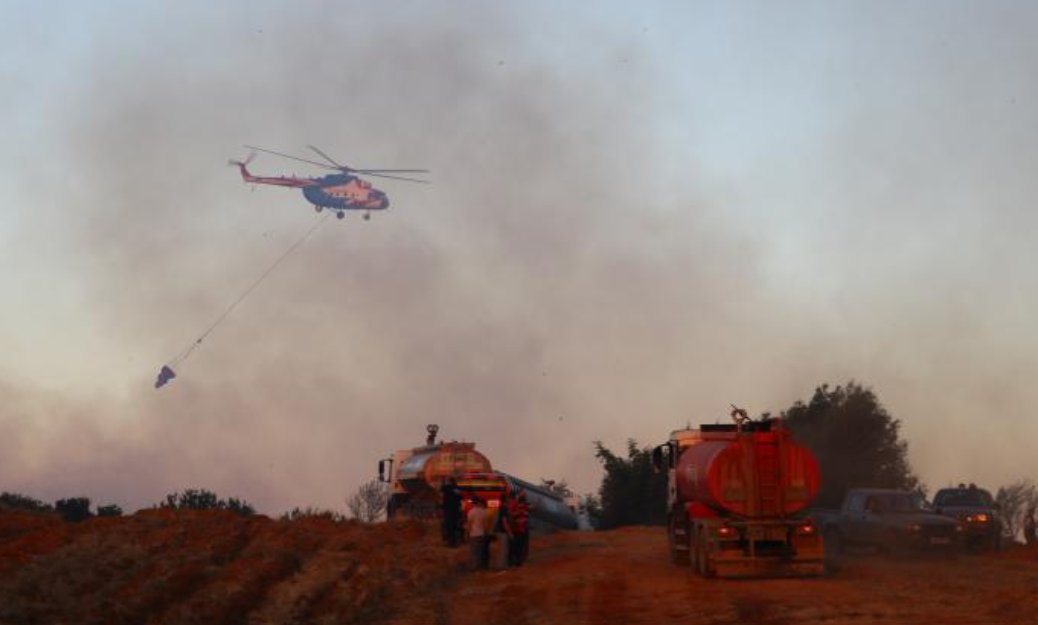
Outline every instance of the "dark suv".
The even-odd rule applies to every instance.
[[[969,487],[947,488],[939,490],[934,497],[933,506],[936,512],[958,519],[965,525],[965,536],[967,547],[998,550],[1001,544],[1002,524],[1000,516],[1000,507],[986,490],[970,485]]]

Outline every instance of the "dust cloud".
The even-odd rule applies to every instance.
[[[563,12],[557,25],[541,30],[535,15],[475,3],[447,11],[410,3],[408,17],[340,3],[315,3],[291,12],[261,3],[254,11],[191,8],[173,15],[135,12],[120,26],[96,26],[55,91],[68,105],[56,109],[33,152],[69,175],[48,180],[46,195],[34,194],[24,232],[54,234],[42,273],[72,291],[68,308],[45,314],[55,333],[26,352],[25,371],[7,360],[0,434],[0,487],[46,498],[83,494],[133,508],[156,502],[169,491],[196,485],[247,499],[268,513],[311,504],[341,508],[344,495],[370,477],[383,454],[421,443],[426,423],[438,423],[445,438],[475,440],[497,467],[528,479],[566,479],[583,492],[598,487],[591,440],[656,442],[687,421],[714,421],[732,401],[756,411],[779,411],[824,382],[863,381],[904,422],[913,464],[930,484],[967,478],[1008,481],[1037,468],[1019,463],[1025,450],[991,427],[980,441],[1004,446],[1006,459],[984,469],[964,459],[942,466],[948,446],[964,452],[979,439],[971,424],[982,406],[1004,416],[1028,401],[1033,331],[1012,335],[993,328],[986,297],[997,291],[985,269],[923,245],[924,233],[900,236],[891,230],[926,204],[904,179],[856,189],[884,144],[856,151],[858,128],[837,129],[829,154],[804,161],[823,176],[792,239],[733,200],[734,192],[703,173],[694,159],[676,163],[658,116],[678,97],[663,86],[676,79],[650,51],[642,29],[619,30]],[[316,216],[299,193],[265,186],[250,191],[222,161],[243,156],[246,143],[305,155],[310,142],[355,167],[428,167],[431,186],[372,179],[391,197],[392,209],[367,221],[331,219],[213,334],[160,393],[150,387],[158,367],[192,341]],[[250,167],[255,173],[315,175],[307,166],[260,155]],[[777,191],[774,176],[737,182]],[[925,138],[938,131],[896,118]],[[20,178],[25,187],[44,175],[35,167]],[[13,260],[30,263],[35,251],[23,248]],[[905,205],[874,206],[905,194]]]

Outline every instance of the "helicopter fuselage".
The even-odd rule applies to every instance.
[[[366,211],[383,210],[388,208],[389,202],[385,193],[372,187],[368,182],[347,174],[333,174],[319,178],[312,179],[315,184],[308,186],[302,187],[303,194],[309,202],[315,206],[329,208],[336,210],[362,210]]]

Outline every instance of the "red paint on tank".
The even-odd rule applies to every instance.
[[[791,515],[807,507],[817,495],[820,487],[820,470],[816,459],[810,451],[792,441],[788,432],[779,426],[768,431],[704,433],[703,439],[694,442],[683,450],[676,464],[676,486],[680,498],[687,502],[699,502],[717,511],[747,518],[778,518]]]

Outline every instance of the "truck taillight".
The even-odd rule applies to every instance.
[[[727,539],[736,538],[738,535],[737,529],[732,527],[726,526],[721,526],[717,531],[718,536],[723,539]]]
[[[816,529],[814,525],[810,523],[807,523],[797,526],[796,531],[797,534],[803,536],[808,536],[816,534]]]

